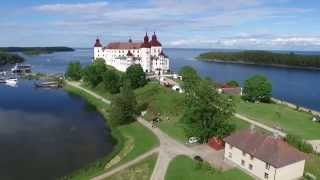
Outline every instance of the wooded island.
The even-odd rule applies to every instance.
[[[284,67],[305,68],[309,68],[320,69],[320,55],[300,55],[292,53],[277,53],[266,51],[242,51],[240,52],[213,52],[203,53],[198,56],[197,59],[205,61],[234,63],[251,64],[264,65]]]
[[[66,47],[60,46],[62,47],[4,47],[0,48],[0,51],[7,52],[21,52],[27,55],[35,55],[44,54],[48,54],[56,52],[63,52],[74,51],[74,49],[72,48]]]
[[[20,63],[24,61],[24,58],[16,54],[13,54],[4,52],[0,52],[0,66],[2,65],[11,64]]]

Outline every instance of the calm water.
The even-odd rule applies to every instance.
[[[195,60],[194,57],[203,52],[206,52],[210,50],[188,49],[166,49],[165,52],[171,57],[171,66],[174,71],[178,71],[183,65],[189,65],[195,68],[203,76],[208,76],[220,82],[225,82],[231,80],[236,80],[242,83],[251,76],[257,74],[262,74],[268,77],[272,83],[273,87],[273,96],[277,98],[298,104],[310,108],[317,110],[320,110],[320,71],[308,70],[302,70],[283,68],[278,68],[258,66],[230,64],[214,63],[203,62]],[[73,60],[77,60],[84,64],[89,64],[92,56],[92,49],[78,49],[76,52],[57,53],[32,57],[28,57],[28,62],[34,66],[35,71],[44,72],[64,72],[68,63]],[[320,54],[319,52],[296,52],[300,54]]]
[[[85,102],[79,97],[67,93],[62,90],[42,90],[33,88],[33,82],[19,80],[18,87],[12,88],[0,83],[0,170],[0,179],[3,180],[39,180],[53,179],[67,174],[111,152],[112,148],[110,141],[109,130],[105,128],[102,117],[96,112],[94,108]]]

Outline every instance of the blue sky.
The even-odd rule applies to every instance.
[[[130,37],[137,41],[142,40],[145,31],[151,32],[156,31],[164,47],[199,48],[253,49],[303,50],[320,50],[320,0],[314,0],[142,0],[59,0],[2,0],[0,8],[0,46],[52,46],[91,47],[96,37],[99,36],[104,45],[111,41],[126,41]]]

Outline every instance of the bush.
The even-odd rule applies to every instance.
[[[141,65],[137,64],[138,65],[133,65],[129,67],[128,68],[126,72],[126,79],[128,79],[129,80],[131,85],[133,89],[137,89],[137,88],[145,86],[147,82],[145,73],[142,68]]]
[[[304,141],[301,137],[295,135],[289,134],[288,134],[285,139],[287,143],[293,146],[303,152],[308,153],[313,153],[313,147],[309,144]]]
[[[69,63],[65,76],[69,79],[76,81],[79,81],[81,78],[81,67],[80,62],[72,62],[70,63]]]
[[[89,65],[83,69],[82,73],[83,79],[84,81],[92,87],[96,87],[103,79],[103,75],[106,70],[106,65],[101,61],[97,61],[93,64]]]
[[[108,69],[103,73],[103,83],[105,90],[113,94],[118,93],[119,93],[120,89],[120,79],[121,79],[119,75],[114,71],[116,70]]]
[[[242,99],[252,102],[256,102],[256,101],[268,103],[271,101],[272,91],[272,86],[271,84],[265,76],[258,75],[254,76],[245,81]]]

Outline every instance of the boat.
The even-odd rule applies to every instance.
[[[17,84],[18,80],[15,78],[8,78],[10,79],[5,79],[6,86],[7,85],[13,87],[15,87]]]
[[[16,64],[12,69],[11,68],[12,73],[31,73],[31,65]]]
[[[6,82],[5,78],[0,77],[0,83],[6,83]]]
[[[47,81],[49,82],[34,83],[35,88],[59,88],[61,87],[59,83],[54,81]]]

